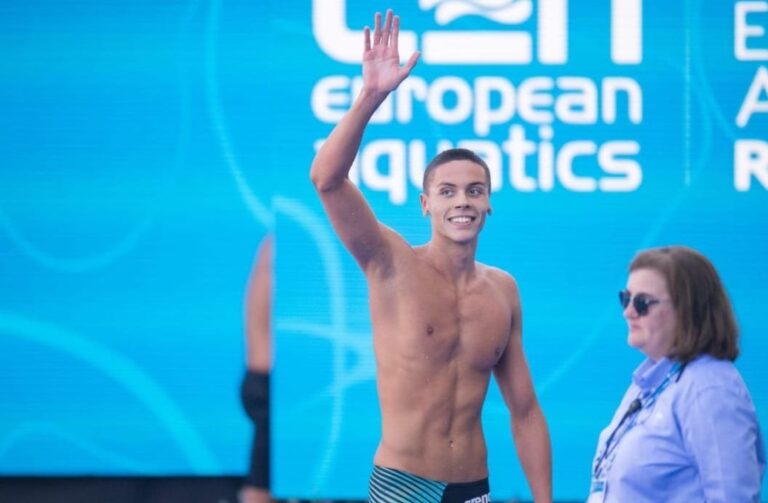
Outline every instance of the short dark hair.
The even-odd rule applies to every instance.
[[[425,169],[423,177],[422,190],[425,194],[427,192],[429,183],[431,182],[432,175],[437,168],[442,165],[449,162],[459,160],[466,160],[477,164],[483,168],[485,172],[489,193],[490,193],[491,182],[490,171],[485,161],[473,151],[463,148],[452,148],[441,152],[431,160]]]
[[[630,272],[640,269],[652,269],[660,273],[665,277],[673,305],[676,311],[677,329],[669,357],[684,363],[688,362],[703,354],[707,354],[719,359],[735,360],[738,356],[739,333],[732,307],[724,287],[713,264],[699,252],[684,246],[667,246],[641,251],[635,256],[629,267]]]

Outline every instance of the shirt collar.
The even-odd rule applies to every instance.
[[[648,358],[641,363],[633,373],[632,377],[633,381],[642,391],[647,392],[659,386],[675,364],[675,362],[665,357],[657,361],[654,361]]]

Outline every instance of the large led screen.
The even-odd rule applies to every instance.
[[[332,230],[307,175],[314,153],[359,92],[363,26],[371,24],[373,13],[391,7],[401,16],[401,57],[420,50],[419,65],[372,119],[351,174],[379,218],[415,245],[428,241],[430,229],[417,204],[424,164],[443,148],[461,146],[476,150],[491,165],[493,213],[480,237],[477,260],[509,271],[519,283],[524,313],[523,345],[552,438],[555,498],[585,500],[598,433],[608,422],[642,355],[626,346],[626,329],[615,295],[625,285],[627,264],[638,249],[680,243],[703,251],[720,270],[742,328],[742,354],[737,362],[764,423],[768,410],[763,286],[768,282],[768,2],[708,0],[645,2],[638,0],[394,0],[385,5],[365,0],[130,2],[59,2],[39,0],[0,4],[0,426],[0,475],[98,475],[237,474],[245,472],[252,433],[237,392],[244,371],[243,296],[257,246],[268,232],[275,234],[272,462],[274,493],[281,497],[364,499],[380,430],[367,292],[362,274]],[[494,384],[483,408],[493,499],[531,499],[509,432],[509,415]]]

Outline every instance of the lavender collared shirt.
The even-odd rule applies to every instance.
[[[616,427],[632,401],[640,395],[644,404],[634,421],[624,421],[632,425],[619,440],[613,453],[604,462],[605,491],[598,500],[607,503],[693,503],[697,502],[718,503],[759,502],[761,485],[766,463],[765,449],[754,406],[743,379],[732,362],[702,355],[685,366],[681,374],[674,376],[649,408],[646,403],[668,374],[674,363],[666,358],[655,362],[647,358],[633,373],[633,380],[610,424],[600,435],[596,456],[600,454],[608,437]]]

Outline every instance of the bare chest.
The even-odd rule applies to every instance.
[[[390,348],[403,357],[440,364],[456,360],[479,370],[491,369],[498,360],[507,344],[512,324],[510,302],[499,289],[488,280],[482,280],[460,287],[436,275],[420,273],[401,278],[395,289],[396,293],[387,297],[386,307],[373,315],[375,324],[386,328],[383,333]]]

